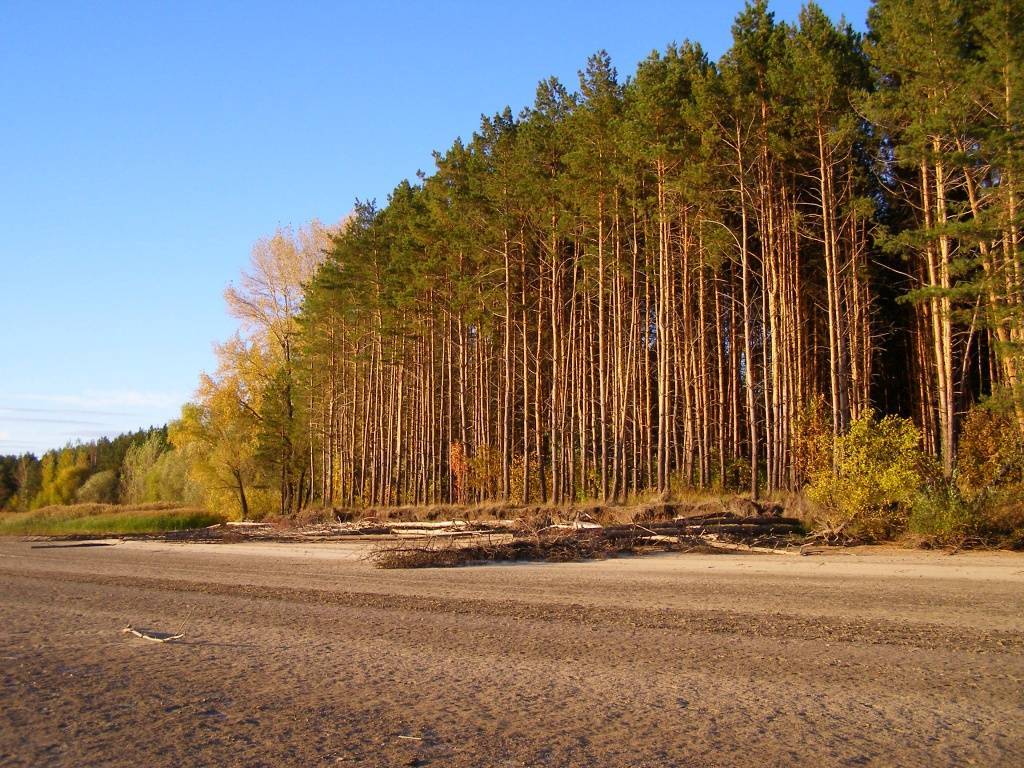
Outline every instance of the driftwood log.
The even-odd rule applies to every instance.
[[[136,628],[129,624],[122,629],[122,633],[128,633],[143,639],[159,643],[163,643],[181,639],[184,637],[184,633],[171,634],[159,633],[153,633],[148,630],[141,630]]]
[[[772,547],[747,544],[740,542],[721,541],[715,535],[704,535],[696,537],[701,543],[713,549],[732,552],[745,552],[769,554],[790,555],[800,555],[805,553],[800,550],[786,547],[780,547],[776,548]]]

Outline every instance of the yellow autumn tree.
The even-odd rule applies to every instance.
[[[243,271],[239,283],[229,285],[224,294],[230,314],[241,321],[241,334],[234,343],[248,347],[247,355],[222,355],[222,362],[244,361],[246,369],[237,371],[261,396],[261,407],[251,409],[258,424],[258,457],[266,469],[266,474],[276,478],[280,514],[294,513],[302,506],[308,493],[310,475],[303,437],[309,431],[304,428],[301,373],[296,369],[296,340],[300,331],[298,318],[302,305],[304,287],[322,261],[330,240],[331,229],[315,220],[296,232],[290,228],[279,229],[275,234],[256,243],[252,251],[249,268]]]
[[[258,401],[254,392],[240,373],[244,368],[239,359],[246,346],[237,338],[218,348],[219,366],[216,376],[203,374],[194,401],[183,406],[181,418],[169,425],[169,437],[173,445],[188,458],[190,478],[202,488],[206,503],[210,509],[220,511],[229,506],[236,506],[242,521],[264,510],[254,509],[254,496],[261,486],[257,454]]]

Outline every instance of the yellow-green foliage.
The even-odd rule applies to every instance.
[[[181,418],[168,425],[169,438],[185,463],[187,480],[201,496],[209,508],[235,510],[234,516],[243,519],[255,519],[279,509],[279,497],[272,503],[267,503],[268,491],[260,489],[255,428],[250,422],[251,414],[240,406],[244,389],[236,378],[228,378],[219,383],[204,375],[200,390],[203,394],[203,403],[189,403],[183,406]]]
[[[1019,428],[1010,415],[1005,412],[981,406],[974,406],[962,422],[956,469],[957,486],[964,497],[972,500],[1002,487],[1018,486],[1024,479],[1024,442]]]
[[[919,492],[914,501],[907,528],[910,532],[926,537],[937,543],[961,540],[977,528],[978,518],[976,506],[965,500],[955,484],[941,479]]]
[[[76,501],[80,503],[113,503],[117,501],[118,491],[118,480],[117,473],[113,470],[103,470],[90,476],[75,494]]]
[[[851,424],[849,432],[836,440],[836,467],[829,467],[814,474],[807,494],[822,507],[821,522],[831,529],[867,539],[887,538],[905,526],[911,506],[924,482],[925,459],[920,449],[920,435],[910,420],[889,416],[879,420],[869,413]]]
[[[48,505],[71,504],[75,501],[75,493],[90,474],[88,456],[84,448],[66,448],[56,453],[49,452],[43,456],[41,464],[41,489],[32,502],[32,507],[43,507]]]
[[[154,433],[144,442],[129,446],[122,463],[120,500],[124,503],[135,504],[162,501],[193,503],[201,501],[201,490],[188,478],[188,462],[183,451],[171,449],[159,433]]]
[[[199,508],[164,503],[127,507],[109,504],[54,505],[27,512],[0,515],[0,535],[84,535],[150,533],[183,530],[204,527],[224,522],[224,517]]]
[[[1012,412],[993,400],[972,408],[962,422],[957,461],[952,482],[934,481],[916,498],[908,529],[938,543],[953,543],[972,538],[991,543],[1018,547],[1024,544],[1024,458],[1024,440]]]
[[[483,445],[478,447],[475,455],[468,460],[468,483],[471,491],[483,498],[495,498],[500,492],[502,481],[501,455],[498,450],[487,445]]]
[[[793,462],[795,475],[800,483],[806,482],[822,471],[827,470],[832,460],[832,425],[824,395],[820,394],[810,400],[801,408],[793,425]]]

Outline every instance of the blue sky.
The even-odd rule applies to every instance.
[[[728,46],[730,23],[743,2],[483,2],[102,3],[0,2],[0,339],[0,453],[37,452],[69,442],[166,422],[191,395],[200,371],[214,367],[212,344],[234,332],[222,301],[223,287],[245,266],[252,243],[281,225],[340,220],[356,197],[383,200],[398,181],[432,167],[431,152],[476,129],[480,114],[529,105],[538,80],[555,74],[571,85],[589,53],[606,48],[623,78],[653,49],[688,38],[700,41],[716,59]],[[843,14],[862,29],[868,0],[819,3],[835,18]],[[779,19],[794,19],[801,3],[777,1],[771,5]]]

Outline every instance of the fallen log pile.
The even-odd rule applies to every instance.
[[[721,503],[694,505],[650,505],[632,510],[622,508],[525,510],[519,518],[490,520],[404,521],[370,518],[293,526],[286,521],[228,523],[204,529],[163,534],[145,534],[144,538],[231,543],[249,541],[293,543],[324,543],[356,538],[378,541],[386,536],[388,541],[375,548],[369,559],[376,563],[407,562],[411,565],[380,565],[384,567],[409,567],[509,560],[570,560],[612,556],[625,553],[672,549],[678,551],[774,551],[794,553],[796,545],[805,543],[800,520],[784,516],[781,505],[734,499],[727,506]],[[616,513],[632,512],[630,523],[607,522]]]
[[[351,538],[388,536],[397,537],[445,536],[450,537],[470,537],[484,533],[510,532],[516,528],[516,522],[511,520],[472,522],[460,520],[433,522],[410,522],[382,521],[372,518],[356,521],[314,524],[295,527],[289,525],[261,522],[230,522],[195,531],[174,532],[146,536],[157,539],[216,541],[228,543],[247,541],[314,543],[337,541]]]
[[[783,536],[802,533],[802,527],[800,521],[794,518],[779,517],[775,518],[743,518],[720,515],[702,519],[682,518],[669,522],[653,522],[642,525],[636,524],[609,526],[603,529],[606,536],[614,537],[636,535],[637,531],[651,531],[663,535],[671,535],[684,537],[717,534],[745,537],[756,536]]]
[[[783,517],[740,517],[727,513],[695,518],[682,518],[670,521],[601,526],[594,523],[577,521],[534,529],[524,524],[499,536],[494,530],[479,529],[446,533],[436,528],[427,533],[407,536],[410,540],[381,542],[367,557],[375,566],[386,569],[432,567],[450,567],[474,563],[526,560],[561,562],[611,557],[624,554],[643,554],[655,551],[715,551],[790,554],[798,554],[802,535],[800,520]],[[456,535],[469,537],[459,541]]]
[[[390,569],[433,567],[451,567],[476,563],[517,561],[524,560],[555,562],[566,562],[604,558],[631,550],[626,545],[589,533],[582,533],[578,530],[541,532],[534,536],[512,535],[478,537],[475,541],[463,543],[452,539],[433,536],[413,542],[381,542],[369,553],[368,558],[377,568]]]

